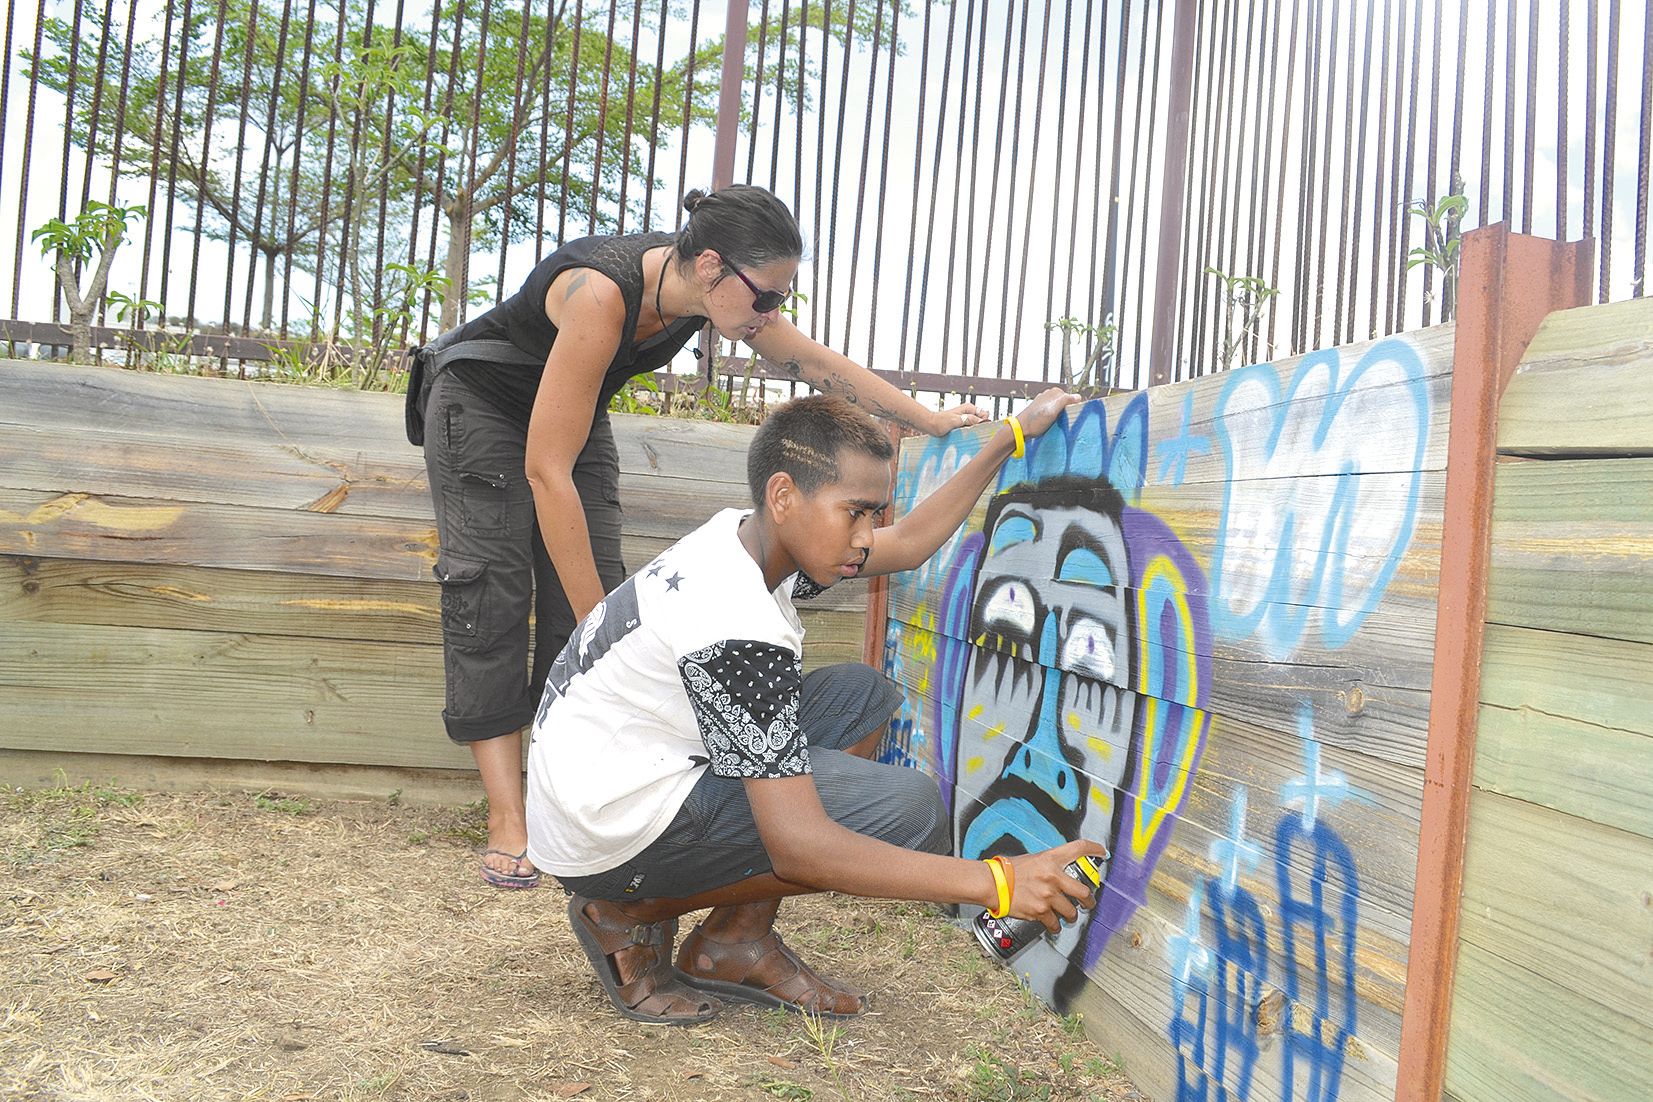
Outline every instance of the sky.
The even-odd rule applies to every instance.
[[[1173,4],[1108,5],[1106,53],[1081,46],[1102,36],[1104,4],[1079,0],[1014,5],[1006,0],[917,5],[898,27],[902,49],[892,76],[888,49],[874,58],[861,42],[845,72],[839,52],[831,55],[822,148],[814,115],[806,120],[799,175],[794,115],[782,114],[776,162],[773,85],[762,99],[755,157],[745,136],[737,147],[736,178],[769,185],[797,207],[808,250],[798,283],[812,295],[799,318],[806,330],[871,366],[1037,378],[1058,369],[1061,336],[1047,327],[1061,318],[1101,325],[1096,299],[1109,191],[1120,19],[1128,7],[1131,22],[1124,110],[1127,134],[1137,120],[1138,50],[1146,17],[1168,29]],[[1345,124],[1349,44],[1361,42],[1370,22],[1411,16],[1411,4],[1327,4],[1339,12],[1336,43],[1326,54],[1340,108],[1310,133],[1300,123],[1308,53],[1299,47],[1289,106],[1283,56],[1269,82],[1260,61],[1210,108],[1196,100],[1194,121],[1239,124],[1225,158],[1196,144],[1188,193],[1194,211],[1223,165],[1241,182],[1266,172],[1286,214],[1275,217],[1276,201],[1234,203],[1228,228],[1286,241],[1280,276],[1242,252],[1226,264],[1229,274],[1262,274],[1280,288],[1274,355],[1289,341],[1292,253],[1304,234],[1314,241],[1320,226],[1316,208],[1302,202],[1302,142],[1311,135],[1330,156],[1333,242],[1348,219],[1334,204],[1354,196],[1363,213],[1361,276],[1348,303],[1366,336],[1378,187],[1391,213],[1400,207],[1377,157],[1377,127]],[[1515,137],[1522,155],[1530,84],[1536,125],[1531,232],[1577,238],[1584,230],[1586,5],[1572,5],[1565,36],[1552,5],[1540,6],[1539,64],[1528,73],[1528,2],[1516,4]],[[14,253],[18,238],[57,213],[63,148],[61,97],[40,91],[26,193],[20,175],[28,85],[15,65],[9,76],[0,199],[0,237]],[[1143,358],[1158,237],[1166,124],[1161,106],[1151,140],[1139,129],[1136,191],[1129,191],[1132,148],[1121,151],[1120,245],[1129,244],[1120,309],[1120,357],[1128,365]],[[1609,298],[1630,296],[1646,29],[1645,6],[1621,2]],[[1428,125],[1436,123],[1437,182],[1443,180],[1451,141],[1461,5],[1426,3],[1423,82],[1409,107],[1417,121],[1412,180],[1399,188],[1410,199],[1427,194]],[[1505,57],[1494,57],[1493,174],[1486,211],[1479,201],[1487,4],[1467,2],[1464,110],[1467,227],[1524,213],[1519,179],[1511,212],[1503,210],[1501,177]],[[676,149],[661,156],[655,211],[673,212],[682,190],[711,182],[713,135],[703,127],[689,138],[687,179],[678,179]],[[18,314],[31,320],[48,317],[53,286],[44,261],[25,240]],[[1561,41],[1570,72],[1567,225],[1558,227],[1555,205]],[[221,310],[225,245],[202,241],[197,312],[207,318]],[[1236,8],[1253,44],[1283,39],[1292,1]],[[9,14],[13,57],[32,42],[39,10],[67,17],[68,4],[50,0]],[[173,251],[172,286],[187,282],[192,245],[181,210]],[[514,289],[535,261],[528,242],[507,250],[505,288]],[[141,250],[131,246],[118,255],[110,288],[135,287]],[[667,24],[667,62],[688,50],[687,6]],[[725,6],[710,0],[700,6],[700,40],[722,33]],[[1262,127],[1276,134],[1273,164],[1245,138]],[[68,203],[78,203],[84,161],[70,150]],[[1210,370],[1211,352],[1184,347],[1182,371]],[[1408,325],[1421,322],[1420,280],[1409,276]],[[0,265],[0,311],[10,307],[12,256]],[[1430,93],[1429,49],[1442,47],[1438,99]],[[1169,41],[1157,75],[1161,104],[1169,94]],[[498,254],[472,257],[472,274],[497,272]],[[1307,273],[1331,304],[1330,275],[1316,264]],[[162,11],[156,0],[138,0],[140,29]],[[965,23],[975,23],[970,71],[962,66]],[[122,201],[143,202],[141,181],[121,182]],[[106,196],[109,177],[94,165],[91,196]],[[1374,71],[1366,104],[1375,116],[1383,91]],[[954,63],[948,72],[943,48],[954,19]],[[657,40],[645,29],[639,55],[652,59]],[[1276,28],[1244,24],[1246,15],[1279,18]],[[939,172],[934,161],[937,126],[946,126]],[[1605,93],[1605,56],[1598,57],[1598,97]],[[1492,9],[1501,31],[1508,12],[1499,2]],[[971,98],[960,104],[960,80],[968,80]],[[1403,219],[1415,245],[1420,223]],[[1333,341],[1329,325],[1310,344]],[[920,35],[929,12],[928,55]],[[1606,13],[1597,34],[1605,55]],[[916,206],[917,240],[908,246]],[[1374,34],[1374,67],[1383,36]]]

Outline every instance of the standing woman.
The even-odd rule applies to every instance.
[[[974,404],[930,411],[871,372],[805,336],[778,312],[790,296],[802,253],[801,235],[788,207],[765,189],[735,184],[709,194],[691,190],[683,204],[690,215],[679,232],[581,238],[539,262],[517,295],[438,339],[427,352],[422,411],[426,460],[437,520],[446,683],[444,719],[450,739],[471,746],[489,802],[488,838],[480,874],[495,887],[533,888],[540,876],[527,859],[521,764],[521,730],[533,720],[551,663],[580,619],[628,575],[622,562],[618,456],[607,412],[610,400],[631,377],[660,369],[708,323],[727,340],[742,340],[800,381],[838,394],[873,414],[935,436],[985,419]],[[528,663],[528,624],[532,607],[536,634],[531,672]]]

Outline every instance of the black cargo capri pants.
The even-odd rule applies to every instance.
[[[435,573],[441,585],[441,613],[446,681],[444,720],[450,739],[465,744],[512,733],[532,722],[551,665],[575,627],[576,620],[541,537],[525,469],[526,431],[467,384],[462,361],[442,369],[427,384],[424,451],[438,530],[439,550]],[[587,442],[571,473],[583,506],[599,577],[606,592],[616,588],[628,575],[622,559],[618,455],[606,409],[597,411]],[[531,672],[528,664],[530,606],[534,614],[535,634]]]
[[[871,761],[843,752],[885,724],[901,703],[901,693],[883,674],[860,662],[816,669],[804,677],[797,719],[808,741],[813,780],[827,816],[848,829],[908,849],[944,854],[950,852],[951,832],[936,780],[930,775],[905,766]],[[773,871],[747,799],[743,779],[716,776],[707,768],[664,833],[636,857],[610,870],[586,876],[558,877],[565,888],[588,898],[621,901],[628,899],[681,899]]]

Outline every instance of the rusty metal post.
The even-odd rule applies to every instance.
[[[739,130],[747,36],[748,0],[730,0],[727,10],[725,40],[720,80],[719,102],[715,133],[712,187],[714,191],[733,182],[736,140]],[[701,332],[700,347],[705,385],[715,384],[716,338],[709,323]]]
[[[887,631],[888,613],[888,577],[880,576],[868,580],[868,597],[863,646],[863,662],[882,672],[884,666],[883,655]],[[901,457],[900,450],[902,440],[916,434],[902,426],[886,423],[886,431],[896,451],[890,466],[892,493],[898,483]],[[892,523],[893,508],[885,513],[881,526]]]
[[[735,147],[739,129],[748,23],[748,0],[730,0],[727,11],[725,39],[720,82],[720,93],[715,135],[712,189],[722,188],[733,182]]]
[[[1547,313],[1588,303],[1594,246],[1588,240],[1570,244],[1513,234],[1505,223],[1465,233],[1462,242],[1433,674],[1414,906],[1396,1088],[1396,1102],[1437,1102],[1442,1097],[1457,950],[1466,831],[1472,782],[1486,599],[1498,406],[1505,386]]]
[[[1166,158],[1163,180],[1150,364],[1150,386],[1171,382],[1178,279],[1182,241],[1181,237],[1187,181],[1187,166],[1191,121],[1190,108],[1198,0],[1177,0],[1172,34],[1171,95],[1167,117]]]

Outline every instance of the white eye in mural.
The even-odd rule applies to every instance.
[[[1108,682],[1112,681],[1115,671],[1114,643],[1108,629],[1102,622],[1079,615],[1070,624],[1063,644],[1060,668],[1070,672]]]
[[[982,618],[985,629],[1003,634],[1015,633],[1025,638],[1031,638],[1034,630],[1035,616],[1034,596],[1029,586],[1021,579],[1008,579],[1000,582],[983,604]]]

